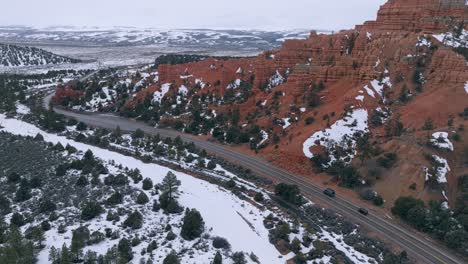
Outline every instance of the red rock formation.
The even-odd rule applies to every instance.
[[[412,31],[430,33],[438,32],[446,30],[448,25],[453,26],[464,20],[468,17],[467,8],[464,0],[407,0],[403,1],[399,0],[390,0],[382,6],[378,13],[377,21],[367,21],[364,25],[356,27],[359,30],[375,30],[398,31]]]

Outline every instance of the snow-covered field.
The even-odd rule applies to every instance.
[[[98,45],[148,45],[153,44],[164,45],[193,47],[201,44],[205,46],[220,47],[251,48],[255,48],[270,49],[278,46],[287,39],[307,38],[311,34],[309,30],[270,31],[248,30],[221,30],[199,29],[166,29],[144,28],[118,27],[99,28],[95,27],[53,27],[45,28],[23,27],[0,27],[0,40],[31,41],[41,42],[82,43]]]
[[[29,45],[43,49],[59,55],[81,60],[84,62],[78,63],[67,63],[56,65],[28,66],[14,67],[4,67],[0,66],[0,72],[16,73],[21,74],[28,74],[45,73],[50,70],[64,70],[68,69],[79,70],[93,69],[111,67],[117,67],[131,65],[136,65],[151,64],[159,56],[164,54],[175,53],[195,54],[215,56],[255,56],[261,51],[257,50],[228,50],[230,49],[221,50],[202,48],[192,48],[170,47],[158,45],[132,46],[69,46],[57,44],[55,45],[49,45],[33,43],[20,43],[23,45]]]
[[[254,252],[259,258],[262,263],[285,263],[284,259],[277,258],[281,255],[268,240],[268,231],[263,225],[263,219],[271,212],[267,211],[261,211],[256,207],[217,186],[195,178],[184,173],[174,172],[182,183],[180,201],[181,205],[191,208],[196,208],[200,211],[211,234],[224,237],[230,242],[234,251]],[[123,164],[129,168],[138,168],[141,172],[142,176],[150,178],[156,183],[160,183],[170,169],[156,164],[147,164],[134,158],[96,147],[73,141],[66,138],[45,132],[30,124],[14,119],[7,119],[4,115],[0,115],[1,131],[5,131],[15,134],[27,136],[35,136],[38,132],[44,136],[45,141],[55,143],[59,142],[63,145],[69,144],[82,151],[91,150],[95,156],[105,161]],[[46,263],[49,247],[54,246],[59,249],[64,241],[55,234],[47,240],[47,247],[39,254],[40,263]],[[212,257],[212,253],[193,259],[187,259],[185,263],[205,263],[210,262],[205,258]],[[91,226],[101,226],[105,225],[104,219],[99,219]],[[164,256],[167,252],[161,252]]]

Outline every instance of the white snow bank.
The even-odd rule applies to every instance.
[[[436,174],[435,176],[431,174],[429,169],[428,168],[424,168],[424,170],[426,174],[426,181],[428,181],[430,177],[436,176],[437,178],[437,182],[440,183],[447,183],[447,175],[450,170],[447,160],[436,155],[432,155],[432,158],[438,163]]]
[[[430,141],[434,146],[443,149],[447,149],[451,151],[455,150],[454,149],[454,147],[452,143],[449,138],[449,134],[446,132],[436,132],[432,134],[432,137]]]
[[[263,219],[270,213],[268,210],[262,211],[249,203],[241,200],[236,196],[217,186],[193,177],[183,173],[173,171],[181,182],[181,194],[179,200],[182,206],[198,209],[203,217],[208,229],[212,229],[213,234],[224,237],[231,243],[233,251],[254,252],[262,263],[284,263],[284,260],[277,258],[280,254],[268,240],[268,231],[263,224]],[[43,136],[45,141],[55,143],[59,142],[63,145],[69,144],[81,151],[91,150],[95,156],[106,161],[114,161],[118,164],[122,164],[130,169],[139,169],[143,177],[151,178],[156,183],[160,183],[170,169],[156,164],[146,164],[139,160],[114,152],[70,140],[65,137],[47,133],[32,125],[15,119],[7,119],[4,114],[0,114],[0,124],[4,127],[0,130],[23,136],[35,136],[38,132]]]
[[[442,165],[443,166],[438,167],[437,170],[437,181],[440,183],[447,183],[447,178],[446,176],[447,174],[450,170],[447,160],[436,155],[433,155],[433,157],[436,161]]]

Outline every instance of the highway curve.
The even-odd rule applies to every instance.
[[[407,251],[409,255],[415,258],[421,263],[450,264],[456,264],[466,263],[442,246],[407,228],[399,226],[390,220],[370,212],[368,216],[364,216],[357,212],[358,206],[350,202],[343,197],[329,198],[322,193],[323,188],[299,176],[290,173],[256,157],[237,152],[217,143],[210,142],[193,136],[169,129],[154,128],[144,123],[110,114],[94,113],[85,113],[69,111],[54,106],[54,111],[82,122],[94,127],[104,128],[112,130],[119,126],[121,130],[130,132],[140,129],[149,135],[154,135],[159,134],[163,137],[169,137],[173,138],[179,136],[186,142],[192,142],[198,147],[204,149],[210,153],[248,168],[257,174],[267,176],[281,182],[298,185],[301,189],[302,193],[312,200],[327,206],[342,215],[361,225],[371,231],[378,234]],[[44,106],[48,107],[52,94],[45,97],[44,102]]]

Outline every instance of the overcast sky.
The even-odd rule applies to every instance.
[[[80,0],[76,1],[64,0],[3,0],[1,6],[0,25],[25,25],[42,27],[55,25],[96,26],[106,27],[113,26],[125,26],[155,28],[220,28],[265,29],[346,29],[370,19],[374,19],[379,6],[387,0],[235,0],[231,1],[225,0],[112,0]]]

